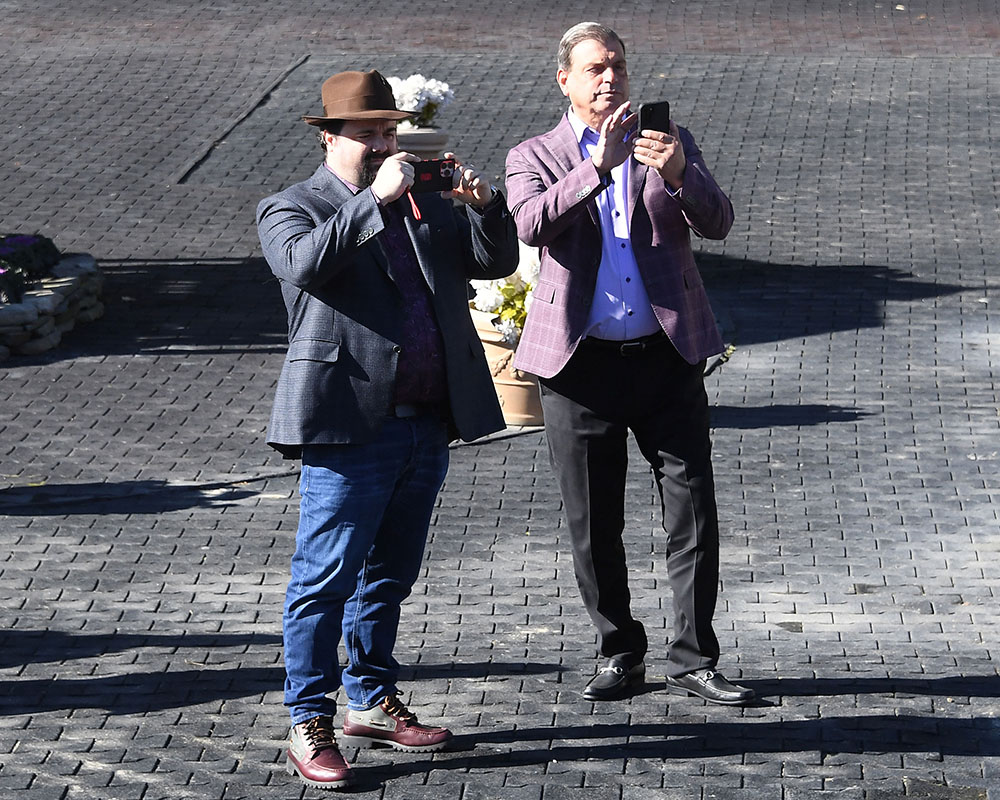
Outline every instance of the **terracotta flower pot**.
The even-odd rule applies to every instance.
[[[471,308],[472,318],[481,339],[505,420],[509,426],[536,426],[544,424],[536,376],[511,368],[515,347],[503,341],[502,336],[491,323],[494,315]]]
[[[397,133],[397,140],[399,149],[416,155],[423,159],[429,159],[440,158],[444,151],[448,140],[448,134],[436,128],[416,127],[414,128],[398,128]]]

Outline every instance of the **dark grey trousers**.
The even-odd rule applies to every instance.
[[[643,624],[632,617],[625,550],[623,542],[628,431],[632,431],[642,455],[650,463],[661,502],[662,525],[666,535],[668,580],[672,593],[674,625],[665,672],[674,677],[717,664],[720,648],[712,626],[719,582],[719,535],[709,432],[709,412],[703,377],[704,363],[688,365],[665,337],[649,347],[622,347],[585,338],[561,373],[539,382],[551,463],[558,478],[572,544],[576,577],[584,603],[598,631],[600,651],[606,657],[624,654],[641,658],[648,648]]]

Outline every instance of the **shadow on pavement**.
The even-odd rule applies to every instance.
[[[0,668],[64,661],[110,654],[143,648],[223,648],[260,646],[281,644],[281,635],[256,633],[238,634],[187,634],[125,633],[78,634],[47,630],[7,630],[0,633]]]
[[[455,736],[448,749],[436,759],[405,763],[384,763],[358,771],[364,789],[401,777],[450,770],[461,771],[568,762],[633,759],[673,759],[688,762],[692,759],[774,753],[818,753],[824,758],[838,754],[926,753],[932,760],[944,755],[989,757],[1000,755],[1000,741],[989,718],[930,718],[911,715],[865,714],[800,720],[748,721],[735,716],[731,721],[683,722],[656,724],[603,724],[512,729]],[[479,753],[473,751],[493,747],[501,749]]]
[[[257,494],[256,490],[241,488],[232,483],[186,484],[153,479],[119,483],[90,483],[0,488],[0,515],[41,517],[80,514],[154,514],[198,507],[223,507],[228,504]]]
[[[538,675],[563,672],[567,670],[563,665],[531,662],[516,662],[508,663],[489,661],[490,662],[446,663],[437,663],[406,665],[401,667],[399,677],[401,681],[412,680],[427,680],[437,678],[483,678],[491,676]]]
[[[870,694],[897,694],[919,696],[937,696],[961,698],[979,697],[1000,698],[1000,675],[981,676],[973,675],[932,678],[822,678],[818,679],[794,678],[771,680],[751,680],[742,682],[755,689],[760,697],[796,696],[801,697]]]
[[[204,668],[172,671],[139,672],[95,678],[21,679],[6,688],[5,696],[0,696],[0,717],[80,709],[103,709],[112,714],[140,714],[216,701],[222,701],[279,691],[283,685],[285,674],[283,666],[263,667],[218,667],[206,664]]]
[[[711,409],[712,428],[750,429],[782,427],[810,426],[838,422],[853,422],[870,415],[870,412],[834,405],[812,404],[778,404],[773,406],[753,407],[731,406],[716,406]]]
[[[283,638],[276,634],[194,634],[190,635],[116,634],[82,635],[43,631],[9,631],[0,636],[0,667],[9,668],[24,665],[94,657],[143,648],[186,648],[195,652],[185,663],[192,664],[199,648],[213,648],[216,664],[199,664],[200,669],[164,672],[134,672],[104,677],[21,679],[0,689],[0,717],[79,709],[102,709],[114,714],[144,713],[213,701],[226,700],[281,690],[286,673],[281,663],[273,667],[222,666],[223,648],[279,645]],[[404,681],[446,677],[450,678],[540,674],[560,671],[562,666],[533,663],[514,663],[483,662],[466,664],[440,664],[402,668],[400,678]],[[241,658],[242,652],[233,652],[226,665]]]
[[[202,354],[230,353],[252,347],[255,353],[283,353],[288,342],[285,313],[278,284],[262,258],[232,259],[163,260],[135,259],[99,261],[105,280],[103,298],[106,313],[99,321],[80,326],[58,348],[36,359],[17,359],[17,363],[46,363],[91,355],[195,352]]]
[[[734,330],[725,332],[736,346],[755,344],[882,326],[885,319],[885,305],[891,302],[908,302],[958,293],[968,288],[960,285],[921,280],[899,268],[856,265],[802,265],[771,263],[700,252],[696,258],[715,309],[729,317]]]

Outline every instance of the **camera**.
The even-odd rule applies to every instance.
[[[415,193],[422,192],[434,192],[449,191],[453,189],[453,177],[455,170],[455,161],[451,159],[430,159],[414,163],[414,183],[410,191]]]

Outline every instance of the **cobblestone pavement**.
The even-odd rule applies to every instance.
[[[365,798],[557,799],[1000,800],[1000,695],[997,606],[1000,433],[996,377],[1000,344],[991,308],[997,303],[1000,226],[997,177],[999,13],[995,2],[818,2],[814,0],[576,4],[571,13],[533,2],[371,3],[364,12],[344,2],[130,2],[0,0],[0,230],[49,234],[63,250],[92,252],[107,275],[107,317],[77,330],[49,357],[0,362],[0,796],[45,800],[263,800],[319,796],[284,773],[280,612],[296,517],[295,470],[261,442],[283,348],[283,312],[251,225],[258,198],[311,172],[320,152],[297,116],[317,109],[319,82],[336,69],[377,67],[388,74],[419,72],[450,82],[458,99],[442,116],[456,150],[499,177],[507,148],[552,124],[562,110],[551,53],[562,29],[585,17],[608,21],[628,42],[634,99],[667,96],[734,200],[738,221],[726,242],[701,244],[702,268],[735,355],[709,376],[724,551],[719,625],[724,671],[756,689],[762,702],[748,709],[719,708],[665,693],[662,666],[670,628],[656,496],[640,457],[632,457],[628,527],[635,605],[651,637],[646,691],[621,703],[589,704],[579,692],[596,667],[594,634],[579,604],[542,431],[516,430],[453,451],[420,581],[406,607],[399,649],[407,700],[421,716],[454,727],[455,748],[430,756],[351,751]]]

